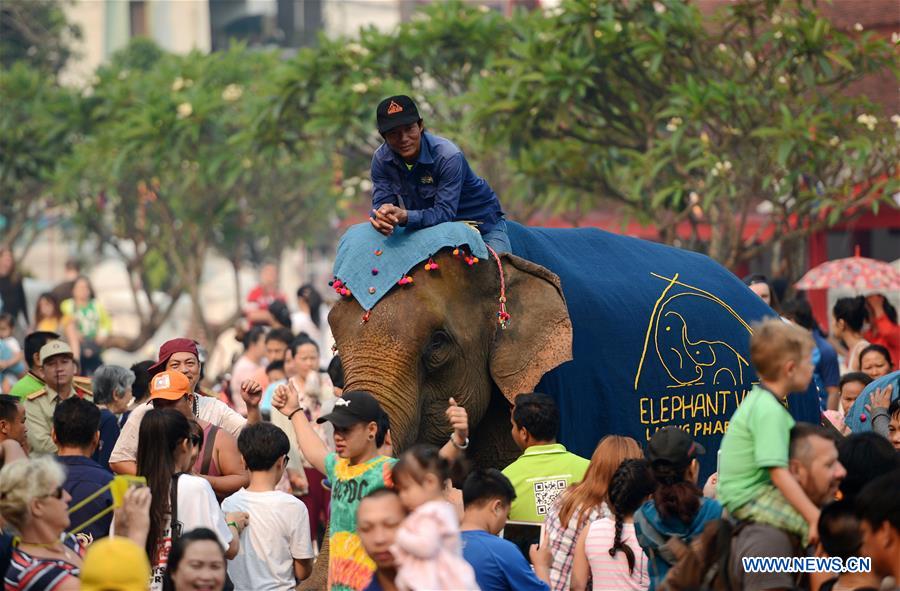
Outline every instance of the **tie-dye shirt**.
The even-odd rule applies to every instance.
[[[392,488],[391,471],[397,459],[379,456],[365,463],[351,466],[348,461],[331,452],[325,460],[326,475],[332,486],[330,523],[329,588],[333,591],[362,591],[368,585],[376,566],[363,549],[356,531],[356,512],[361,499],[372,491],[385,487]]]

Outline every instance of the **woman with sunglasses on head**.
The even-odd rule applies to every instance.
[[[68,507],[71,496],[61,487],[66,477],[63,468],[49,456],[17,461],[6,465],[0,472],[0,516],[18,531],[5,579],[5,589],[9,591],[76,591],[80,588],[79,577],[83,558],[84,548],[74,536],[64,533],[70,526]]]
[[[240,534],[247,525],[248,515],[239,511],[223,515],[211,486],[205,479],[189,474],[195,457],[195,449],[200,447],[202,439],[192,432],[191,424],[182,413],[174,409],[154,409],[147,412],[140,424],[137,457],[137,474],[145,477],[152,493],[150,509],[150,529],[146,545],[153,569],[151,591],[161,591],[169,553],[175,540],[184,532],[197,528],[208,528],[215,532],[227,558],[233,558],[238,552]]]

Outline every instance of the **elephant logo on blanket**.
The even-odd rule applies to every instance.
[[[730,388],[744,384],[749,366],[747,359],[742,352],[747,350],[751,330],[748,324],[726,303],[711,293],[678,281],[678,275],[668,278],[652,274],[667,283],[652,311],[645,338],[644,350],[635,380],[635,390],[639,384],[642,372],[654,358],[661,364],[662,372],[654,372],[667,377],[666,388],[679,388],[691,386]]]

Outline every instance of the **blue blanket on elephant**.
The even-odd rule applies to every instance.
[[[573,325],[573,360],[546,374],[537,388],[558,400],[562,418],[560,439],[571,451],[590,458],[600,434],[630,435],[643,444],[657,428],[671,424],[689,431],[709,452],[701,461],[703,475],[716,471],[716,452],[732,413],[757,379],[748,355],[752,324],[775,313],[730,272],[704,255],[593,229],[557,229],[529,228],[510,222],[509,233],[514,254],[544,266],[559,275]],[[813,391],[789,396],[790,411],[797,421],[819,422],[818,400]]]
[[[368,223],[357,224],[348,229],[341,239],[334,265],[334,276],[348,287],[353,296],[365,310],[371,310],[413,267],[437,253],[443,248],[465,247],[465,251],[481,259],[488,258],[488,252],[479,231],[463,222],[448,222],[431,227],[410,231],[398,226],[390,236],[383,236]]]

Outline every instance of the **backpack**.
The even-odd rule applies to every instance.
[[[688,545],[676,539],[675,546],[678,558],[658,587],[659,591],[681,591],[691,589],[700,589],[718,591],[729,591],[732,587],[729,570],[733,537],[742,529],[743,523],[736,524],[727,518],[720,518],[711,521],[706,524],[701,534]]]
[[[682,555],[687,545],[685,541],[679,537],[661,533],[646,517],[642,511],[638,511],[633,516],[634,524],[637,531],[646,538],[652,542],[655,547],[648,547],[643,549],[652,562],[657,558],[661,558],[671,566],[675,564]]]

